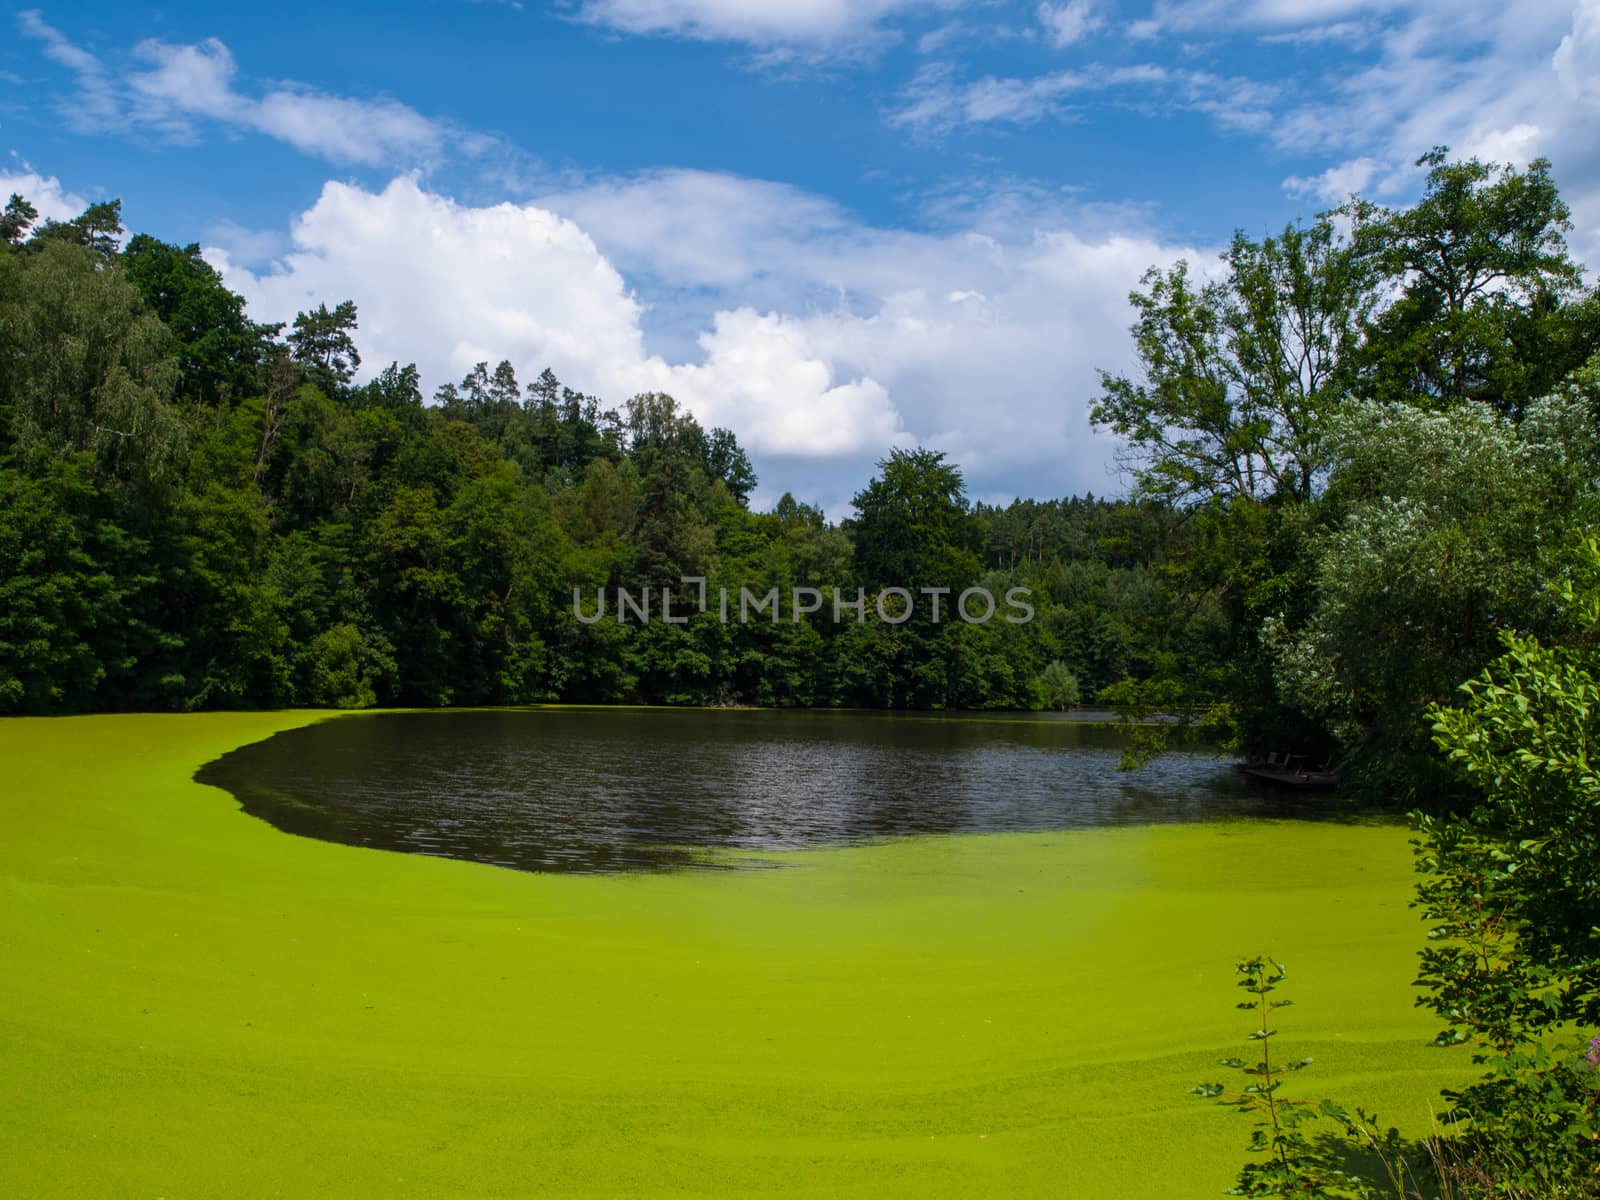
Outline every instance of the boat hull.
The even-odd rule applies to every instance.
[[[1234,766],[1240,773],[1252,779],[1277,787],[1296,790],[1331,790],[1337,786],[1338,777],[1335,773],[1327,771],[1302,770],[1244,763],[1239,763]]]

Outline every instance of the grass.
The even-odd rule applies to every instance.
[[[613,877],[542,876],[295,839],[239,812],[229,795],[191,782],[194,768],[229,748],[313,718],[309,713],[97,717],[0,723],[0,1196],[101,1198],[710,1196],[1209,1197],[1232,1183],[1249,1123],[1185,1094],[1224,1054],[1247,1053],[1230,967],[1237,956],[1268,950],[1291,964],[1281,1049],[1319,1061],[1295,1086],[1373,1106],[1417,1131],[1455,1060],[1424,1046],[1433,1029],[1409,995],[1421,927],[1409,908],[1409,852],[1395,827],[1264,823],[927,839],[784,856],[794,869]]]

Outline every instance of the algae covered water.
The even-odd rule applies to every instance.
[[[6,1066],[0,1086],[0,1196],[293,1196],[389,1197],[682,1195],[1167,1200],[1218,1195],[1237,1177],[1250,1122],[1188,1094],[1227,1055],[1249,1053],[1231,964],[1261,950],[1290,963],[1293,1000],[1280,1028],[1285,1052],[1316,1058],[1288,1094],[1374,1108],[1411,1135],[1427,1132],[1439,1089],[1467,1078],[1470,1059],[1432,1046],[1435,1022],[1412,1005],[1419,925],[1405,829],[1372,821],[1198,820],[1052,832],[909,838],[770,856],[797,869],[584,874],[496,870],[419,854],[375,854],[281,833],[240,813],[228,795],[190,781],[198,766],[247,743],[295,750],[297,739],[269,737],[319,718],[307,712],[105,716],[0,722],[0,876]],[[381,722],[409,742],[471,714],[440,714],[437,723]],[[663,720],[758,722],[767,714],[667,714]],[[1106,786],[1146,787],[1164,775],[1105,776]],[[359,734],[377,715],[323,722]],[[1112,748],[1067,731],[1108,765]]]
[[[845,844],[907,835],[1073,829],[1272,815],[1318,816],[1333,810],[1327,802],[1291,801],[1247,785],[1211,748],[1180,747],[1134,773],[1117,771],[1123,735],[1116,727],[1057,715],[935,716],[853,712],[537,709],[379,714],[317,723],[237,750],[204,767],[197,778],[231,790],[247,810],[290,832],[341,842],[546,871],[586,872],[730,865],[738,853]]]

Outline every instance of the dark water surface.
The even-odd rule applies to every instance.
[[[232,791],[246,810],[289,832],[335,841],[545,871],[596,872],[729,864],[706,851],[781,849],[854,842],[908,834],[1059,829],[1271,815],[1317,815],[1328,810],[1255,790],[1208,750],[1178,749],[1133,774],[1116,771],[1122,738],[1116,729],[1054,715],[940,717],[859,712],[538,709],[503,711],[451,711],[344,717],[293,730],[234,751],[200,769],[197,779]]]

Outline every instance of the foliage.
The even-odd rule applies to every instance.
[[[1220,609],[1228,635],[1221,669],[1203,691],[1231,703],[1246,749],[1344,755],[1344,776],[1369,796],[1405,804],[1438,791],[1442,780],[1418,731],[1418,713],[1493,655],[1495,631],[1514,621],[1536,631],[1552,533],[1594,517],[1595,371],[1584,366],[1600,346],[1600,302],[1566,248],[1570,217],[1543,159],[1523,169],[1449,158],[1438,148],[1418,161],[1428,172],[1421,199],[1397,210],[1355,197],[1340,209],[1261,241],[1237,235],[1214,274],[1199,274],[1186,263],[1151,270],[1134,296],[1137,373],[1105,376],[1091,419],[1125,438],[1140,495],[1175,506],[1193,521],[1196,542],[1170,579],[1176,596]]]
[[[1342,362],[1376,300],[1372,282],[1326,217],[1308,226],[1289,225],[1280,235],[1256,242],[1238,233],[1223,257],[1223,277],[1196,284],[1185,260],[1166,270],[1153,268],[1130,298],[1139,316],[1132,330],[1143,380],[1102,373],[1102,394],[1091,411],[1091,420],[1129,440],[1141,493],[1185,504],[1230,500],[1257,501],[1279,494],[1310,500],[1324,472],[1323,426],[1343,392]]]
[[[141,584],[119,570],[132,548],[108,514],[105,498],[88,479],[80,459],[66,457],[29,474],[8,466],[0,467],[0,708],[39,711],[82,705],[123,662],[117,632],[126,620],[126,606]]]
[[[179,248],[142,234],[129,240],[120,260],[124,275],[139,291],[147,307],[163,322],[173,337],[177,369],[176,394],[195,404],[209,406],[238,402],[255,391],[256,373],[276,328],[254,324],[245,314],[243,299],[225,287],[218,272],[203,259],[198,243]]]
[[[1157,507],[1083,498],[993,509],[969,504],[959,470],[933,450],[896,450],[862,491],[854,519],[841,524],[787,495],[768,513],[749,511],[755,471],[731,431],[705,428],[669,395],[640,394],[613,411],[545,372],[524,386],[511,362],[481,363],[425,405],[416,366],[393,363],[360,382],[354,304],[321,304],[284,329],[257,324],[196,250],[135,235],[123,249],[115,204],[38,230],[22,199],[8,207],[0,261],[0,597],[0,710],[24,712],[296,705],[479,704],[551,701],[989,708],[1074,704],[1116,679],[1207,672],[1219,640],[1214,609],[1181,615],[1162,571],[1184,548]],[[701,578],[712,608],[681,625],[578,621],[572,591],[673,588],[678,610],[697,589]],[[943,617],[890,626],[831,611],[834,598],[875,607],[885,586],[947,586]],[[1030,591],[1036,620],[967,625],[949,618],[961,587]],[[723,625],[713,610],[720,589],[785,596],[784,621]],[[814,589],[825,602],[798,620],[786,616],[794,589]]]
[[[1075,707],[1081,702],[1081,693],[1078,679],[1060,659],[1051,660],[1039,677],[1037,685],[1043,707],[1059,710]]]
[[[1597,469],[1592,430],[1600,395],[1591,383],[1537,402],[1518,426],[1472,402],[1445,415],[1397,405],[1355,405],[1333,424],[1337,466],[1329,501],[1343,517],[1307,540],[1315,568],[1315,605],[1296,624],[1275,613],[1263,624],[1280,694],[1333,728],[1346,748],[1376,759],[1417,758],[1429,750],[1420,732],[1423,708],[1448,697],[1458,681],[1478,671],[1496,652],[1499,631],[1509,626],[1544,630],[1553,612],[1542,583],[1555,568],[1562,526],[1591,506]]]
[[[38,218],[38,210],[17,193],[12,193],[0,215],[0,241],[15,244],[20,243]]]
[[[1416,161],[1429,169],[1422,199],[1399,212],[1357,198],[1339,211],[1351,224],[1354,256],[1392,284],[1394,297],[1371,322],[1353,367],[1361,394],[1383,400],[1443,409],[1473,399],[1517,415],[1528,400],[1546,393],[1600,349],[1600,299],[1583,294],[1582,270],[1568,255],[1564,234],[1571,229],[1569,209],[1560,197],[1547,160],[1535,159],[1524,171],[1471,159],[1453,162],[1437,147]]]
[[[1444,1022],[1436,1046],[1466,1046],[1481,1073],[1471,1084],[1444,1092],[1450,1106],[1428,1147],[1438,1194],[1457,1200],[1533,1197],[1561,1200],[1600,1196],[1600,965],[1600,889],[1593,866],[1600,854],[1600,780],[1592,756],[1600,735],[1600,540],[1590,534],[1567,556],[1551,589],[1557,638],[1549,646],[1531,634],[1501,631],[1502,654],[1460,689],[1462,704],[1429,706],[1434,743],[1473,791],[1469,807],[1441,815],[1413,814],[1418,907],[1430,925],[1418,980],[1423,1004]],[[1267,1052],[1255,1067],[1227,1060],[1257,1081],[1230,1096],[1218,1084],[1198,1088],[1259,1117],[1252,1149],[1270,1156],[1243,1169],[1236,1195],[1375,1196],[1375,1185],[1349,1173],[1337,1156],[1301,1135],[1300,1126],[1320,1112],[1339,1119],[1385,1170],[1388,1188],[1401,1198],[1424,1195],[1395,1134],[1378,1135],[1374,1119],[1324,1102],[1320,1109],[1276,1097],[1284,1073],[1306,1064],[1274,1065]],[[1255,1036],[1264,1043],[1273,1036],[1268,995],[1283,978],[1282,967],[1258,958],[1239,967],[1262,1023]],[[1560,426],[1560,408],[1548,407],[1543,427]],[[1404,459],[1406,438],[1391,439]]]
[[[1600,852],[1600,776],[1592,759],[1600,732],[1600,541],[1588,537],[1570,571],[1553,589],[1565,623],[1564,640],[1548,646],[1529,634],[1504,633],[1504,653],[1462,689],[1464,704],[1431,708],[1435,742],[1475,791],[1475,804],[1462,815],[1417,818],[1418,901],[1433,926],[1422,959],[1423,1002],[1445,1021],[1439,1045],[1467,1044],[1484,1075],[1454,1094],[1449,1120],[1489,1195],[1593,1196],[1600,1193],[1600,1081],[1595,1074],[1593,1029],[1600,1020],[1600,889],[1593,866]]]
[[[332,627],[317,635],[311,645],[312,679],[309,696],[313,702],[339,708],[365,708],[377,703],[378,687],[392,676],[394,664],[381,638],[370,637],[355,625],[344,623]]]
[[[848,528],[854,540],[856,568],[867,588],[943,586],[957,592],[972,582],[979,569],[980,531],[971,515],[960,471],[939,452],[923,449],[896,449],[878,463],[880,474],[852,500],[857,516]]]
[[[102,268],[91,250],[56,238],[30,254],[0,254],[0,409],[7,417],[9,439],[23,454],[35,449],[58,455],[86,452],[93,456],[98,474],[136,491],[165,483],[178,467],[188,432],[170,403],[177,377],[169,333],[158,318],[146,310],[139,292],[116,271]]]
[[[287,339],[294,360],[306,368],[314,381],[326,392],[333,393],[350,383],[361,361],[352,336],[357,324],[357,312],[353,301],[341,301],[332,311],[320,303],[315,310],[298,314]]]

